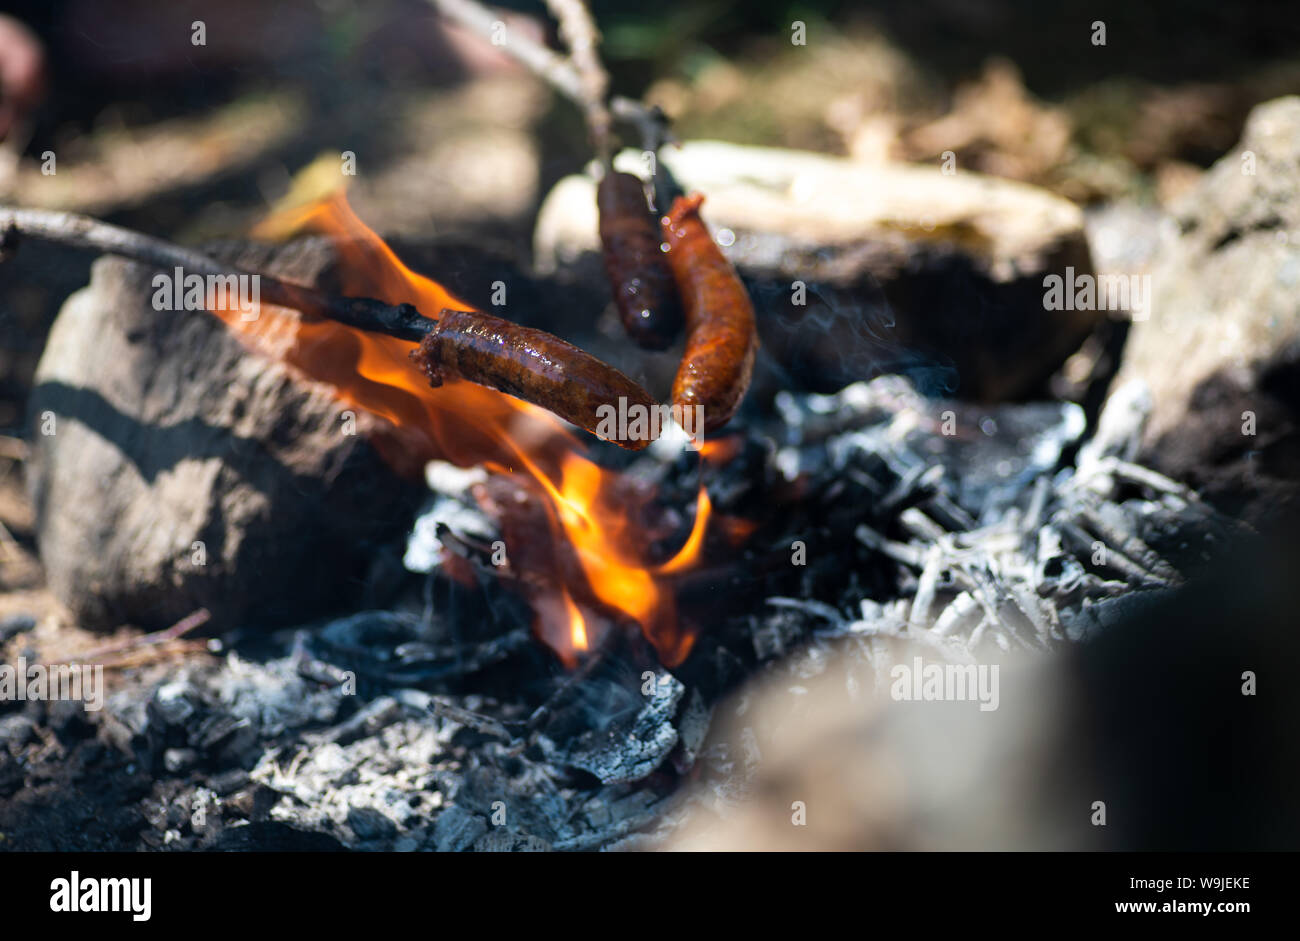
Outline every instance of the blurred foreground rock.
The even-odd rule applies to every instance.
[[[356,434],[345,434],[344,409],[327,387],[297,379],[284,367],[249,352],[208,312],[156,312],[151,305],[153,270],[108,256],[93,265],[91,284],[69,298],[52,328],[30,398],[31,456],[27,469],[41,558],[52,590],[86,626],[166,626],[203,605],[212,611],[216,628],[297,621],[315,615],[357,594],[376,542],[406,528],[410,495],[364,437],[372,427],[364,413],[356,414]],[[300,279],[314,279],[332,260],[324,242],[312,240],[277,248],[252,246],[215,253],[237,265]]]
[[[1238,148],[1217,162],[1175,210],[1176,230],[1169,233],[1152,265],[1152,316],[1133,326],[1119,380],[1141,379],[1151,387],[1155,407],[1144,440],[1144,459],[1171,475],[1202,489],[1208,497],[1256,522],[1274,515],[1280,503],[1295,503],[1300,486],[1300,97],[1287,97],[1259,106],[1251,115]]]
[[[1092,271],[1081,211],[1074,204],[1031,186],[963,172],[947,174],[934,167],[868,165],[818,154],[697,141],[664,150],[661,160],[684,189],[705,193],[704,215],[747,282],[757,310],[765,350],[794,383],[825,392],[888,370],[906,373],[926,392],[986,400],[1022,397],[1040,387],[1106,315],[1091,311],[1045,311],[1043,277],[1072,267],[1077,275]],[[543,273],[569,265],[599,266],[593,181],[573,175],[557,183],[542,206],[535,234],[535,261]],[[645,174],[641,154],[627,151],[616,160],[620,169]]]
[[[842,642],[821,675],[809,681],[797,661],[779,667],[716,711],[717,723],[700,753],[733,762],[742,784],[701,774],[685,805],[684,824],[662,847],[677,850],[983,850],[1259,851],[1289,849],[1300,836],[1300,814],[1292,797],[1300,777],[1300,741],[1290,732],[1300,715],[1300,694],[1291,679],[1300,648],[1295,628],[1297,551],[1293,518],[1261,537],[1233,540],[1185,586],[1132,595],[1096,610],[1103,622],[1099,635],[1065,653],[1002,660],[988,710],[978,701],[920,701],[894,698],[895,668],[942,663],[933,645],[872,638],[891,666],[875,678],[862,676],[852,641]]]

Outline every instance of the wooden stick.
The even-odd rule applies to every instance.
[[[544,0],[559,23],[560,33],[570,51],[568,58],[516,32],[507,34],[499,47],[495,41],[501,21],[500,15],[474,0],[427,0],[440,14],[483,38],[510,55],[581,109],[598,156],[607,167],[612,152],[611,141],[612,118],[607,100],[609,84],[608,74],[598,55],[599,32],[583,0]],[[629,99],[623,99],[620,116],[632,120],[634,111],[647,116],[653,110]]]
[[[19,237],[30,237],[71,247],[122,256],[162,269],[182,268],[187,274],[210,276],[248,275],[258,277],[261,300],[362,329],[417,342],[434,329],[436,321],[423,316],[411,304],[392,305],[370,298],[347,298],[328,295],[316,289],[286,281],[266,274],[254,274],[220,262],[199,252],[153,237],[72,213],[0,206],[0,246],[10,251]]]
[[[118,655],[177,639],[205,624],[210,620],[212,614],[205,608],[200,608],[185,617],[171,627],[158,631],[103,645],[84,652],[67,662],[88,664],[101,659]]]
[[[584,108],[586,91],[582,77],[572,63],[548,47],[521,35],[507,34],[499,47],[493,42],[502,21],[499,14],[472,0],[427,0],[440,14],[503,50],[570,100]]]
[[[611,155],[610,137],[612,120],[606,100],[609,88],[609,77],[597,50],[600,36],[593,19],[583,0],[546,0],[546,4],[559,23],[560,35],[569,49],[571,60],[579,75],[581,83],[583,112],[595,149],[602,162],[608,170]]]

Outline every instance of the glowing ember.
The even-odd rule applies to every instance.
[[[591,604],[622,613],[639,625],[668,666],[679,664],[689,652],[694,635],[679,624],[670,579],[698,565],[711,512],[707,494],[701,486],[692,531],[682,549],[664,565],[651,566],[633,550],[647,541],[633,523],[647,498],[635,496],[619,475],[583,457],[583,446],[562,422],[545,410],[495,391],[460,381],[432,388],[409,359],[413,343],[325,321],[302,319],[296,312],[264,306],[257,319],[245,319],[239,311],[210,307],[251,349],[292,366],[310,379],[331,384],[340,401],[383,418],[391,429],[371,439],[396,470],[411,475],[435,457],[464,466],[482,464],[495,472],[525,475],[546,505],[548,533],[530,533],[528,539],[550,539],[547,554],[552,559],[573,557],[577,565],[551,565],[556,584],[527,593],[536,617],[535,631],[569,665],[594,642]],[[255,234],[283,236],[308,230],[332,237],[342,261],[343,293],[374,297],[391,304],[409,303],[431,318],[445,308],[472,310],[434,281],[410,271],[378,236],[355,217],[341,193],[322,202],[267,221]],[[507,552],[513,559],[519,547],[507,542]],[[726,449],[705,453],[725,460]]]

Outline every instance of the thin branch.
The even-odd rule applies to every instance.
[[[630,124],[637,129],[643,150],[657,153],[666,144],[677,143],[677,139],[672,133],[669,120],[662,110],[655,106],[648,106],[639,101],[623,96],[613,96],[610,102],[610,108],[613,116]]]
[[[606,101],[609,89],[609,77],[597,50],[600,34],[583,0],[545,0],[548,7],[559,23],[560,35],[569,49],[571,60],[581,79],[584,115],[597,152],[604,164],[609,167],[610,151],[611,116]]]
[[[17,238],[28,237],[76,248],[122,256],[162,269],[182,268],[188,274],[223,277],[233,275],[257,276],[261,301],[298,310],[308,315],[336,321],[356,328],[417,342],[434,329],[436,322],[423,316],[411,304],[391,305],[375,299],[337,297],[265,274],[248,272],[194,251],[157,238],[108,224],[89,217],[71,213],[0,206],[0,248],[11,251]]]
[[[575,65],[548,47],[515,32],[502,35],[502,45],[496,46],[495,39],[503,22],[500,15],[472,0],[427,0],[439,13],[509,54],[532,72],[582,108],[586,107],[584,82]]]
[[[81,653],[68,662],[87,664],[117,655],[134,652],[139,649],[178,639],[204,625],[212,618],[207,608],[199,608],[169,628],[151,633],[128,638],[122,641],[112,642]]]
[[[677,142],[671,131],[668,117],[657,107],[648,107],[642,103],[622,96],[614,96],[610,103],[612,113],[615,117],[632,125],[637,130],[643,152],[656,155],[652,164],[651,187],[653,192],[652,209],[657,212],[661,206],[665,212],[677,196],[683,195],[680,184],[658,157],[660,149],[667,144]]]
[[[609,78],[597,52],[599,33],[583,0],[546,0],[547,5],[559,22],[560,33],[570,51],[570,56],[566,57],[516,31],[503,33],[501,15],[473,0],[427,0],[439,13],[507,53],[578,106],[582,112],[598,156],[608,166],[612,121],[607,103]]]

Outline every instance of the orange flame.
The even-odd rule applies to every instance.
[[[598,626],[589,616],[603,605],[637,623],[667,666],[679,664],[690,651],[694,634],[678,624],[671,579],[699,564],[712,508],[701,485],[691,534],[676,556],[656,567],[640,556],[646,536],[633,519],[646,502],[633,496],[626,480],[581,455],[582,444],[557,417],[539,407],[474,384],[452,381],[433,389],[407,356],[417,344],[329,322],[301,318],[296,312],[264,305],[255,319],[246,319],[239,311],[214,304],[209,308],[253,350],[285,363],[311,379],[331,384],[339,401],[384,419],[385,428],[370,438],[391,465],[409,475],[435,457],[464,466],[482,464],[494,471],[522,474],[545,501],[550,533],[529,533],[531,539],[548,538],[554,555],[571,554],[577,566],[555,565],[558,584],[530,590],[536,632],[570,666],[592,643]],[[353,214],[341,192],[306,208],[277,215],[255,230],[255,234],[280,236],[308,230],[329,236],[340,251],[342,293],[413,305],[427,316],[436,317],[443,308],[472,309],[437,283],[408,269],[382,240]],[[514,558],[516,546],[507,545],[507,554]]]

